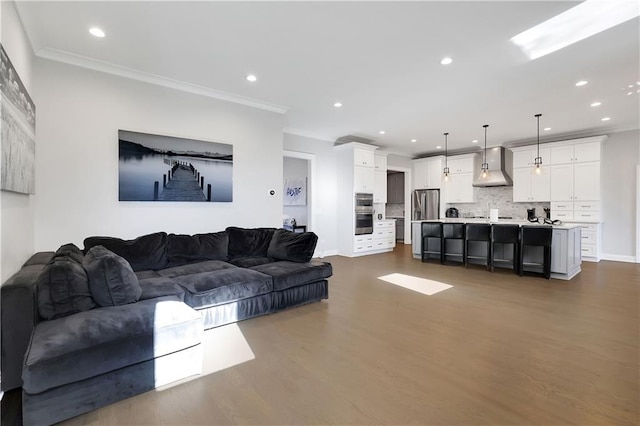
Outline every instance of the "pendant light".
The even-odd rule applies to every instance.
[[[444,132],[445,140],[445,166],[443,170],[444,180],[446,183],[449,179],[449,170],[447,161],[448,151],[448,132],[446,132],[445,134]]]
[[[481,166],[481,172],[480,179],[486,179],[488,175],[488,164],[486,159],[487,141],[487,128],[490,126],[485,124],[484,126],[483,124],[484,132],[484,147],[483,158],[483,162]]]
[[[538,175],[542,173],[542,158],[540,155],[539,145],[540,143],[540,118],[542,114],[536,114],[535,116],[537,119],[537,155],[534,161],[535,170],[535,174],[539,174]]]

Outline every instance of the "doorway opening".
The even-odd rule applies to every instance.
[[[388,219],[396,219],[396,241],[401,243],[408,244],[412,244],[411,221],[411,168],[393,166],[389,165],[387,169],[387,203],[385,207],[385,217]]]
[[[283,159],[283,228],[298,232],[314,231],[313,205],[314,193],[313,188],[315,167],[315,156],[311,154],[289,151],[285,151]]]

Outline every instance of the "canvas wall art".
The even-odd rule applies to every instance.
[[[306,205],[306,179],[285,179],[284,184],[284,188],[283,193],[284,199],[283,201],[285,206],[302,206]]]
[[[119,201],[158,201],[197,202],[232,202],[233,196],[232,180],[233,170],[233,146],[228,144],[119,130],[118,134],[119,144]]]
[[[35,106],[2,45],[0,44],[0,143],[1,147],[0,156],[1,165],[0,182],[0,189],[25,194],[35,194]]]

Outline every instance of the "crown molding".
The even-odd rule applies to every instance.
[[[283,133],[298,136],[309,138],[332,143],[334,142],[334,140],[322,135],[317,134],[300,129],[288,127],[283,128]]]
[[[264,110],[281,114],[285,114],[289,108],[286,107],[214,89],[137,70],[56,49],[48,48],[42,48],[36,54],[38,57],[110,74],[129,79],[165,87],[185,92],[243,105]]]

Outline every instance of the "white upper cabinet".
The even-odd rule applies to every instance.
[[[386,171],[378,170],[374,170],[374,203],[387,203],[387,175]]]
[[[530,146],[523,149],[512,149],[513,153],[513,165],[514,169],[524,167],[533,167],[535,164],[535,159],[538,155],[538,150],[536,146]],[[547,147],[548,148],[541,147],[539,151],[541,158],[542,156],[543,166],[545,163],[549,163],[551,154],[551,149]]]
[[[574,172],[573,174],[574,167],[571,163],[566,165],[554,165],[549,167],[549,171],[551,178],[552,185],[551,186],[551,201],[566,201],[573,200]]]
[[[466,157],[460,158],[452,157],[448,159],[447,164],[451,174],[459,173],[474,173],[474,157]]]
[[[474,178],[473,173],[457,173],[457,174],[450,176],[448,181],[443,182],[444,192],[444,199],[446,203],[473,203],[477,201],[477,190],[472,185]]]
[[[542,174],[535,174],[530,166],[525,168],[514,168],[513,175],[513,202],[525,202],[536,201],[541,202],[550,200],[551,180],[550,174],[548,170],[544,170]]]
[[[354,148],[354,165],[357,166],[374,168],[375,162],[375,155],[373,150],[371,150],[360,148]],[[385,159],[385,168],[386,166],[386,157]]]
[[[567,145],[555,146],[551,148],[551,153],[550,164],[562,164],[584,162],[600,161],[601,153],[601,146],[600,142],[591,142],[587,143],[583,143],[572,145]]]
[[[413,189],[423,189],[427,188],[427,177],[428,173],[427,164],[426,160],[420,160],[414,162],[412,167],[413,171]]]
[[[430,189],[435,188],[441,188],[442,178],[442,158],[438,158],[427,161],[427,165],[426,188]]]
[[[388,156],[384,155],[375,154],[374,163],[374,168],[377,170],[381,170],[385,172],[387,171],[387,157]]]
[[[354,168],[354,192],[359,193],[374,193],[375,185],[375,178],[374,171],[373,167],[362,167],[358,166]]]

